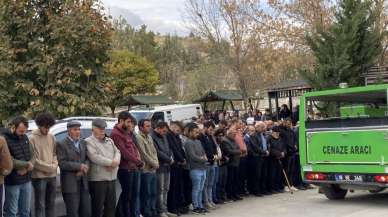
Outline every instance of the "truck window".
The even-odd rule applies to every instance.
[[[372,92],[364,92],[345,94],[328,95],[309,97],[306,98],[305,120],[306,124],[306,128],[324,128],[349,127],[370,126],[387,125],[388,122],[387,91],[374,91]]]

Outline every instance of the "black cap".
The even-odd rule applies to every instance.
[[[107,126],[107,124],[105,120],[101,119],[94,119],[92,122],[92,126],[95,127],[102,129],[105,129]]]
[[[81,123],[77,121],[71,121],[67,123],[67,128],[80,127],[81,125]]]
[[[280,132],[280,127],[279,126],[275,126],[272,128],[272,132]]]

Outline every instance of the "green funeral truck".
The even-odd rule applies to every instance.
[[[344,198],[349,190],[368,190],[372,192],[378,192],[388,187],[388,109],[387,105],[388,93],[388,84],[319,91],[306,93],[300,98],[299,123],[299,147],[302,176],[305,182],[320,186],[320,192],[325,194],[328,199],[336,200]]]

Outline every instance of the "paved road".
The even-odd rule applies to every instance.
[[[372,194],[366,191],[360,191],[348,194],[345,200],[339,201],[331,201],[325,198],[325,196],[317,193],[317,189],[312,190],[295,192],[292,196],[288,193],[279,194],[261,198],[251,197],[246,198],[242,201],[226,204],[210,213],[206,214],[207,217],[304,217],[302,216],[311,217],[377,217],[388,216],[388,192],[376,194]],[[186,215],[188,217],[201,216],[199,215]]]

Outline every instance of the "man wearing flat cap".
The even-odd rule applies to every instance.
[[[90,201],[90,197],[88,189],[88,184],[87,175],[89,168],[89,163],[86,154],[86,142],[80,138],[80,131],[81,123],[75,121],[71,121],[67,123],[68,136],[61,141],[57,142],[57,156],[59,163],[60,170],[62,195],[66,206],[67,217],[91,217]]]
[[[117,178],[118,167],[120,163],[121,155],[119,150],[115,145],[112,139],[106,136],[105,129],[107,125],[105,121],[101,119],[95,119],[92,123],[92,135],[86,139],[87,155],[90,162],[90,171],[88,175],[93,217],[115,217],[116,195],[115,183]]]

